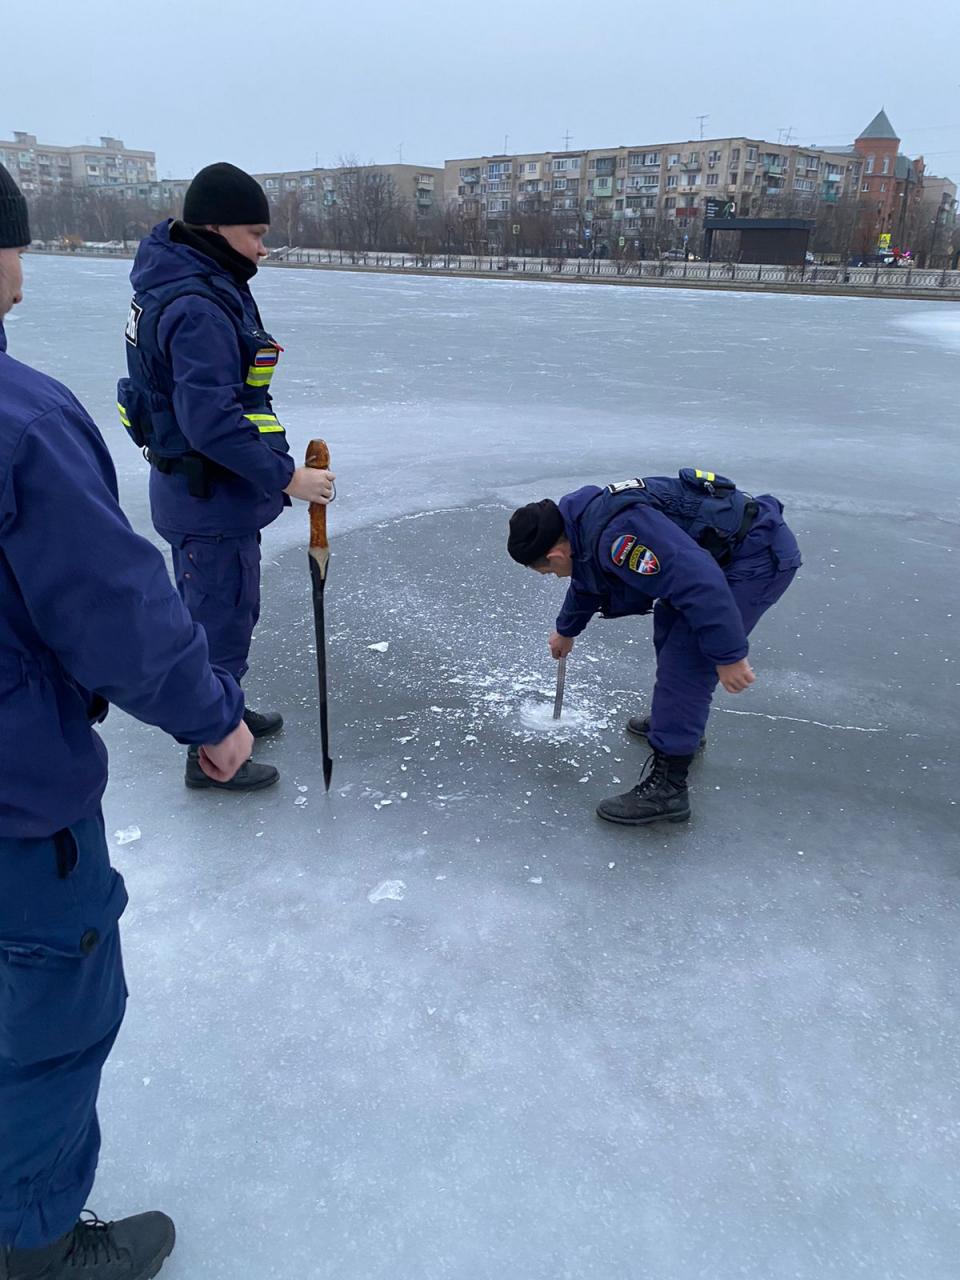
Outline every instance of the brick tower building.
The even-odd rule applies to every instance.
[[[899,151],[900,141],[885,112],[882,108],[854,143],[854,149],[864,160],[861,194],[861,212],[857,236],[860,253],[871,253],[881,249],[904,251],[911,248],[910,238],[915,233],[923,181],[923,159],[912,161]]]

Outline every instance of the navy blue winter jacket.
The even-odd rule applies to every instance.
[[[134,533],[119,507],[114,467],[100,433],[74,396],[63,386],[6,355],[6,341],[0,324],[0,837],[44,837],[97,812],[107,777],[106,750],[91,724],[111,703],[188,743],[219,742],[239,723],[243,706],[241,690],[227,673],[209,666],[205,634],[190,618],[169,579],[162,556],[152,544]]]
[[[769,494],[757,497],[759,514],[726,569],[670,518],[652,506],[639,504],[621,508],[602,488],[586,486],[560,499],[559,506],[573,554],[573,575],[556,625],[558,633],[571,638],[580,634],[597,611],[610,618],[647,613],[660,598],[682,613],[698,638],[699,647],[706,658],[716,665],[734,663],[747,655],[749,647],[740,613],[725,576],[759,553],[769,564],[769,552],[782,569],[794,568],[801,563],[795,540],[783,521],[781,503]]]
[[[130,278],[137,295],[180,285],[185,294],[164,307],[157,331],[158,344],[169,364],[174,390],[172,400],[178,426],[193,449],[221,467],[209,498],[191,497],[186,476],[151,470],[150,493],[153,524],[163,534],[239,537],[255,532],[272,522],[290,501],[283,492],[296,469],[292,458],[269,447],[255,425],[245,418],[241,397],[247,373],[235,326],[218,303],[187,291],[199,280],[216,276],[217,292],[241,325],[258,330],[261,322],[251,292],[209,256],[170,238],[170,222],[157,225],[140,244]]]

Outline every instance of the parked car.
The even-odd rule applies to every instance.
[[[891,253],[878,253],[852,258],[847,265],[854,267],[861,266],[874,266],[895,267],[899,265],[899,261],[897,257]]]

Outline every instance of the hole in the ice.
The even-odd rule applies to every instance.
[[[591,719],[589,711],[565,702],[560,720],[553,719],[553,701],[544,701],[537,699],[528,699],[521,704],[519,710],[520,725],[525,729],[532,732],[556,734],[570,734],[580,732],[589,726]]]

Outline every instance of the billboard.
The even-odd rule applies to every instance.
[[[704,206],[704,214],[707,219],[724,219],[736,217],[736,204],[734,200],[716,196],[706,198]]]

